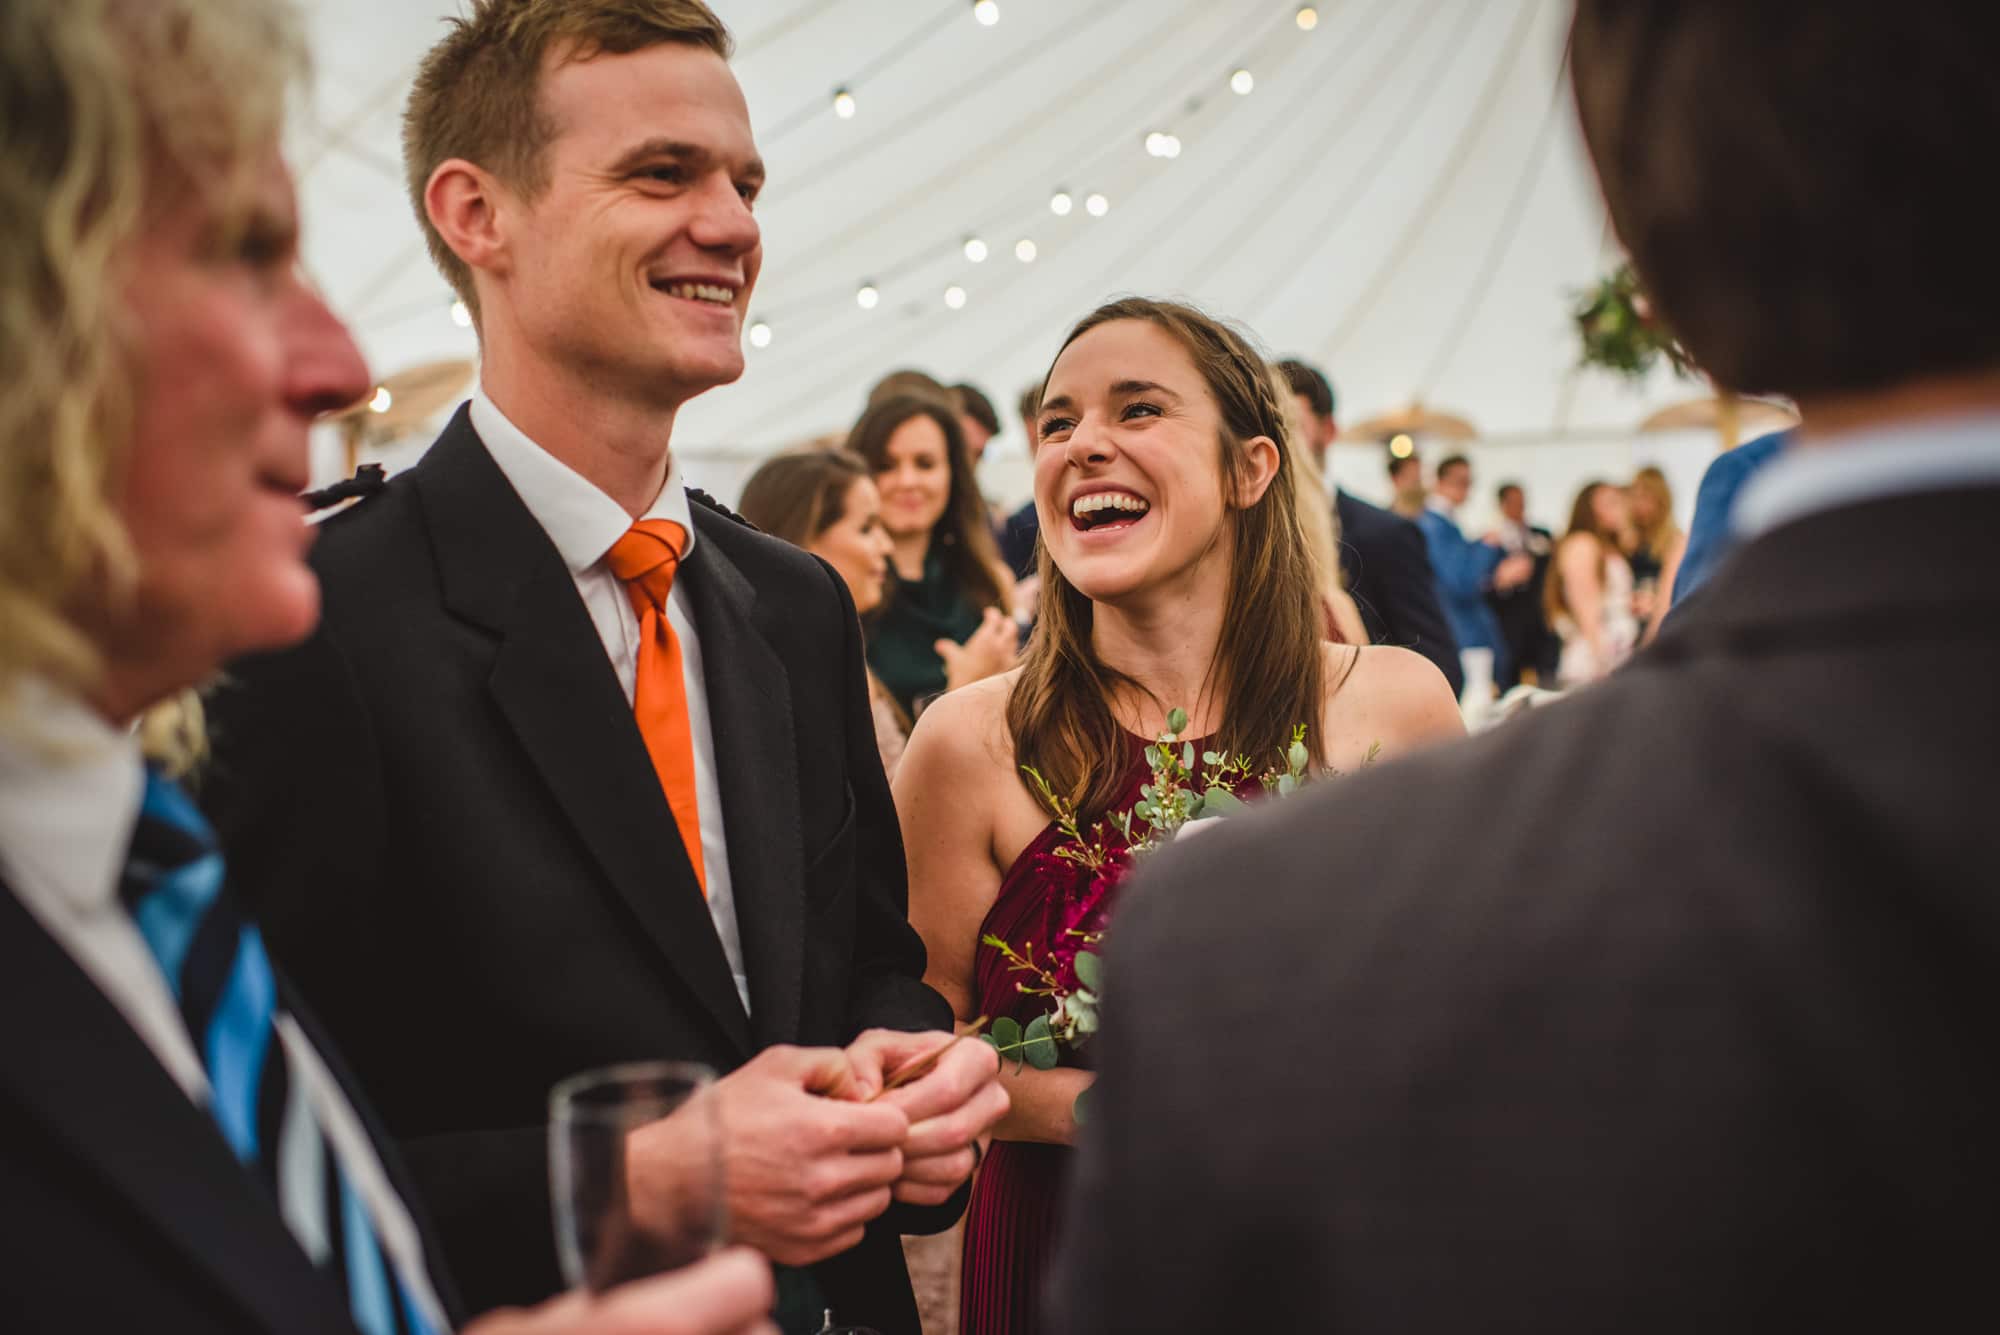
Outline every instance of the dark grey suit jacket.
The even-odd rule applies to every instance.
[[[1882,500],[1797,520],[1745,547],[1649,651],[1612,680],[1473,741],[1339,782],[1178,850],[1135,884],[1109,948],[1100,1082],[1074,1180],[1055,1298],[1062,1331],[1627,1332],[1992,1329],[2000,1325],[2000,1222],[2000,709],[2000,488]]]
[[[546,1100],[553,1083],[582,1069],[648,1057],[696,1060],[727,1072],[772,1043],[843,1044],[864,1027],[949,1028],[949,1007],[921,982],[924,948],[907,922],[902,844],[869,717],[858,620],[843,583],[826,565],[701,503],[693,507],[698,540],[682,571],[699,629],[754,1023],[744,1013],[711,919],[623,693],[565,565],[460,412],[419,465],[328,523],[312,555],[326,595],[321,631],[300,649],[239,663],[213,702],[216,755],[204,796],[243,884],[258,888],[268,941],[340,1044],[411,1166],[471,1310],[543,1299],[559,1289],[547,1187]],[[896,1233],[950,1222],[937,1213],[880,1222],[860,1247],[815,1269],[841,1318],[895,1332],[917,1327]]]
[[[1344,581],[1356,601],[1372,642],[1409,648],[1431,660],[1444,675],[1455,696],[1463,690],[1463,672],[1458,645],[1438,599],[1436,582],[1425,539],[1415,523],[1336,489],[1336,513],[1340,527],[1341,557]]]

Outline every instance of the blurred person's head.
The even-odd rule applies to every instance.
[[[859,612],[865,615],[883,603],[892,542],[881,520],[879,494],[865,460],[843,448],[791,450],[764,461],[746,482],[739,504],[740,513],[758,528],[824,559],[845,580]]]
[[[1336,400],[1332,385],[1323,372],[1302,360],[1286,359],[1276,364],[1295,398],[1302,441],[1312,453],[1316,462],[1324,469],[1326,452],[1338,434],[1335,416]]]
[[[1400,457],[1391,455],[1387,463],[1387,473],[1393,490],[1400,496],[1423,493],[1423,466],[1420,456],[1412,454]]]
[[[743,96],[728,63],[731,41],[721,21],[699,0],[472,0],[419,66],[404,117],[404,158],[409,190],[433,258],[478,321],[487,382],[551,377],[606,401],[665,411],[742,373],[741,327],[762,262],[760,232],[751,210],[764,178]]]
[[[1660,468],[1648,466],[1639,470],[1625,493],[1631,526],[1641,547],[1663,556],[1679,531],[1674,517],[1672,490]]]
[[[976,468],[988,444],[1000,432],[1000,423],[995,407],[987,396],[971,383],[962,383],[948,388],[958,399],[960,422],[970,463]]]
[[[1568,526],[1562,541],[1582,534],[1594,542],[1598,555],[1597,563],[1600,581],[1611,554],[1623,550],[1624,536],[1630,519],[1624,489],[1600,480],[1593,480],[1582,486],[1574,500]],[[1544,587],[1544,612],[1551,622],[1570,613],[1560,561],[1550,568]]]
[[[921,398],[949,407],[955,414],[960,408],[960,399],[956,392],[928,373],[910,367],[889,372],[871,386],[866,399],[866,407],[873,407],[889,399],[909,397]]]
[[[1038,382],[1029,385],[1021,391],[1016,400],[1017,413],[1023,428],[1025,439],[1031,454],[1035,445],[1037,436],[1037,423],[1041,386]]]
[[[1498,508],[1504,518],[1513,524],[1522,524],[1526,523],[1525,496],[1523,488],[1517,483],[1508,482],[1503,484],[1497,489],[1496,497]]]
[[[1470,461],[1463,455],[1454,454],[1441,461],[1437,466],[1433,488],[1436,494],[1454,508],[1462,506],[1469,497],[1472,483]]]
[[[1569,62],[1579,117],[1616,230],[1661,315],[1718,384],[1735,391],[1783,394],[1799,401],[1809,429],[1815,403],[1939,378],[1990,377],[2000,365],[2000,268],[1985,211],[1966,204],[1967,173],[1992,156],[1992,127],[2000,123],[2000,89],[1989,44],[1966,39],[1988,6],[1968,3],[1892,6],[1872,0],[1833,0],[1810,9],[1709,0],[1578,0],[1570,33]],[[1856,84],[1862,70],[1869,88],[1902,90],[1877,96]]]
[[[968,600],[977,606],[1001,606],[1005,600],[998,555],[966,454],[957,412],[944,401],[922,396],[894,396],[879,401],[865,411],[849,434],[845,447],[865,460],[881,498],[883,524],[893,540],[919,545],[927,556],[936,556]]]
[[[0,12],[0,383],[0,694],[11,708],[18,686],[31,675],[87,700],[118,721],[205,680],[232,656],[298,641],[318,619],[318,585],[304,559],[310,535],[298,494],[308,483],[308,426],[318,414],[361,397],[369,383],[357,349],[299,272],[295,194],[279,149],[287,91],[305,65],[295,15],[274,0],[10,0]]]
[[[1108,303],[1080,321],[1060,348],[1041,390],[1033,487],[1041,528],[1041,615],[1007,711],[1017,753],[1087,812],[1101,812],[1115,795],[1119,775],[1100,761],[1121,744],[1109,701],[1123,679],[1099,661],[1092,636],[1097,617],[1125,607],[1137,611],[1187,598],[1220,597],[1224,615],[1213,673],[1222,722],[1216,749],[1258,756],[1287,743],[1293,722],[1306,722],[1315,755],[1322,700],[1321,617],[1315,568],[1299,524],[1287,388],[1242,333],[1186,305],[1135,298]]]

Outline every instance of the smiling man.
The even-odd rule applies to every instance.
[[[243,663],[216,702],[218,749],[208,800],[237,858],[296,890],[266,903],[274,950],[299,976],[405,1150],[473,1305],[540,1298],[558,1287],[547,1191],[545,1114],[550,1085],[587,1066],[666,1056],[720,1069],[733,1234],[786,1266],[781,1291],[889,1333],[917,1328],[895,1233],[941,1227],[973,1163],[972,1141],[1007,1105],[985,1045],[962,1044],[926,1076],[870,1104],[890,1069],[943,1043],[951,1012],[921,981],[925,953],[906,921],[903,855],[870,724],[858,622],[844,584],[819,561],[747,528],[683,488],[668,444],[680,404],[742,373],[741,322],[763,258],[753,207],[763,175],[722,24],[696,0],[484,0],[426,57],[409,102],[404,140],[411,193],[435,260],[476,315],[483,355],[482,388],[409,475],[327,523],[314,557],[327,598],[323,633],[297,652]]]

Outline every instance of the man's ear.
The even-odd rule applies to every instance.
[[[1267,436],[1257,436],[1244,443],[1242,461],[1238,469],[1237,484],[1237,508],[1249,509],[1258,503],[1277,476],[1281,462],[1281,454],[1274,440]]]
[[[490,173],[465,159],[453,158],[440,163],[429,176],[423,196],[426,214],[451,251],[471,269],[492,274],[504,273],[507,262],[502,205],[508,198],[499,182]]]

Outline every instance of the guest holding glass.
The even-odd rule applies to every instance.
[[[1019,633],[1009,614],[1014,580],[999,562],[982,501],[970,471],[958,414],[942,401],[912,394],[886,397],[869,406],[850,433],[846,447],[866,461],[881,497],[883,521],[893,544],[892,563],[895,579],[887,604],[868,628],[868,664],[905,713],[914,717],[932,697],[1005,670],[1014,661]]]
[[[1568,689],[1601,679],[1623,663],[1638,643],[1638,624],[1633,612],[1633,576],[1620,542],[1630,520],[1623,490],[1596,480],[1584,486],[1575,501],[1567,533],[1558,546],[1545,586],[1545,613],[1563,645],[1557,671],[1557,686]]]
[[[863,619],[880,607],[884,599],[893,544],[882,522],[880,496],[864,460],[845,449],[809,448],[782,453],[761,464],[746,483],[739,505],[742,515],[765,532],[800,547],[827,562],[845,582]],[[885,773],[892,779],[903,752],[910,726],[908,718],[872,671],[869,675],[870,705]]]

